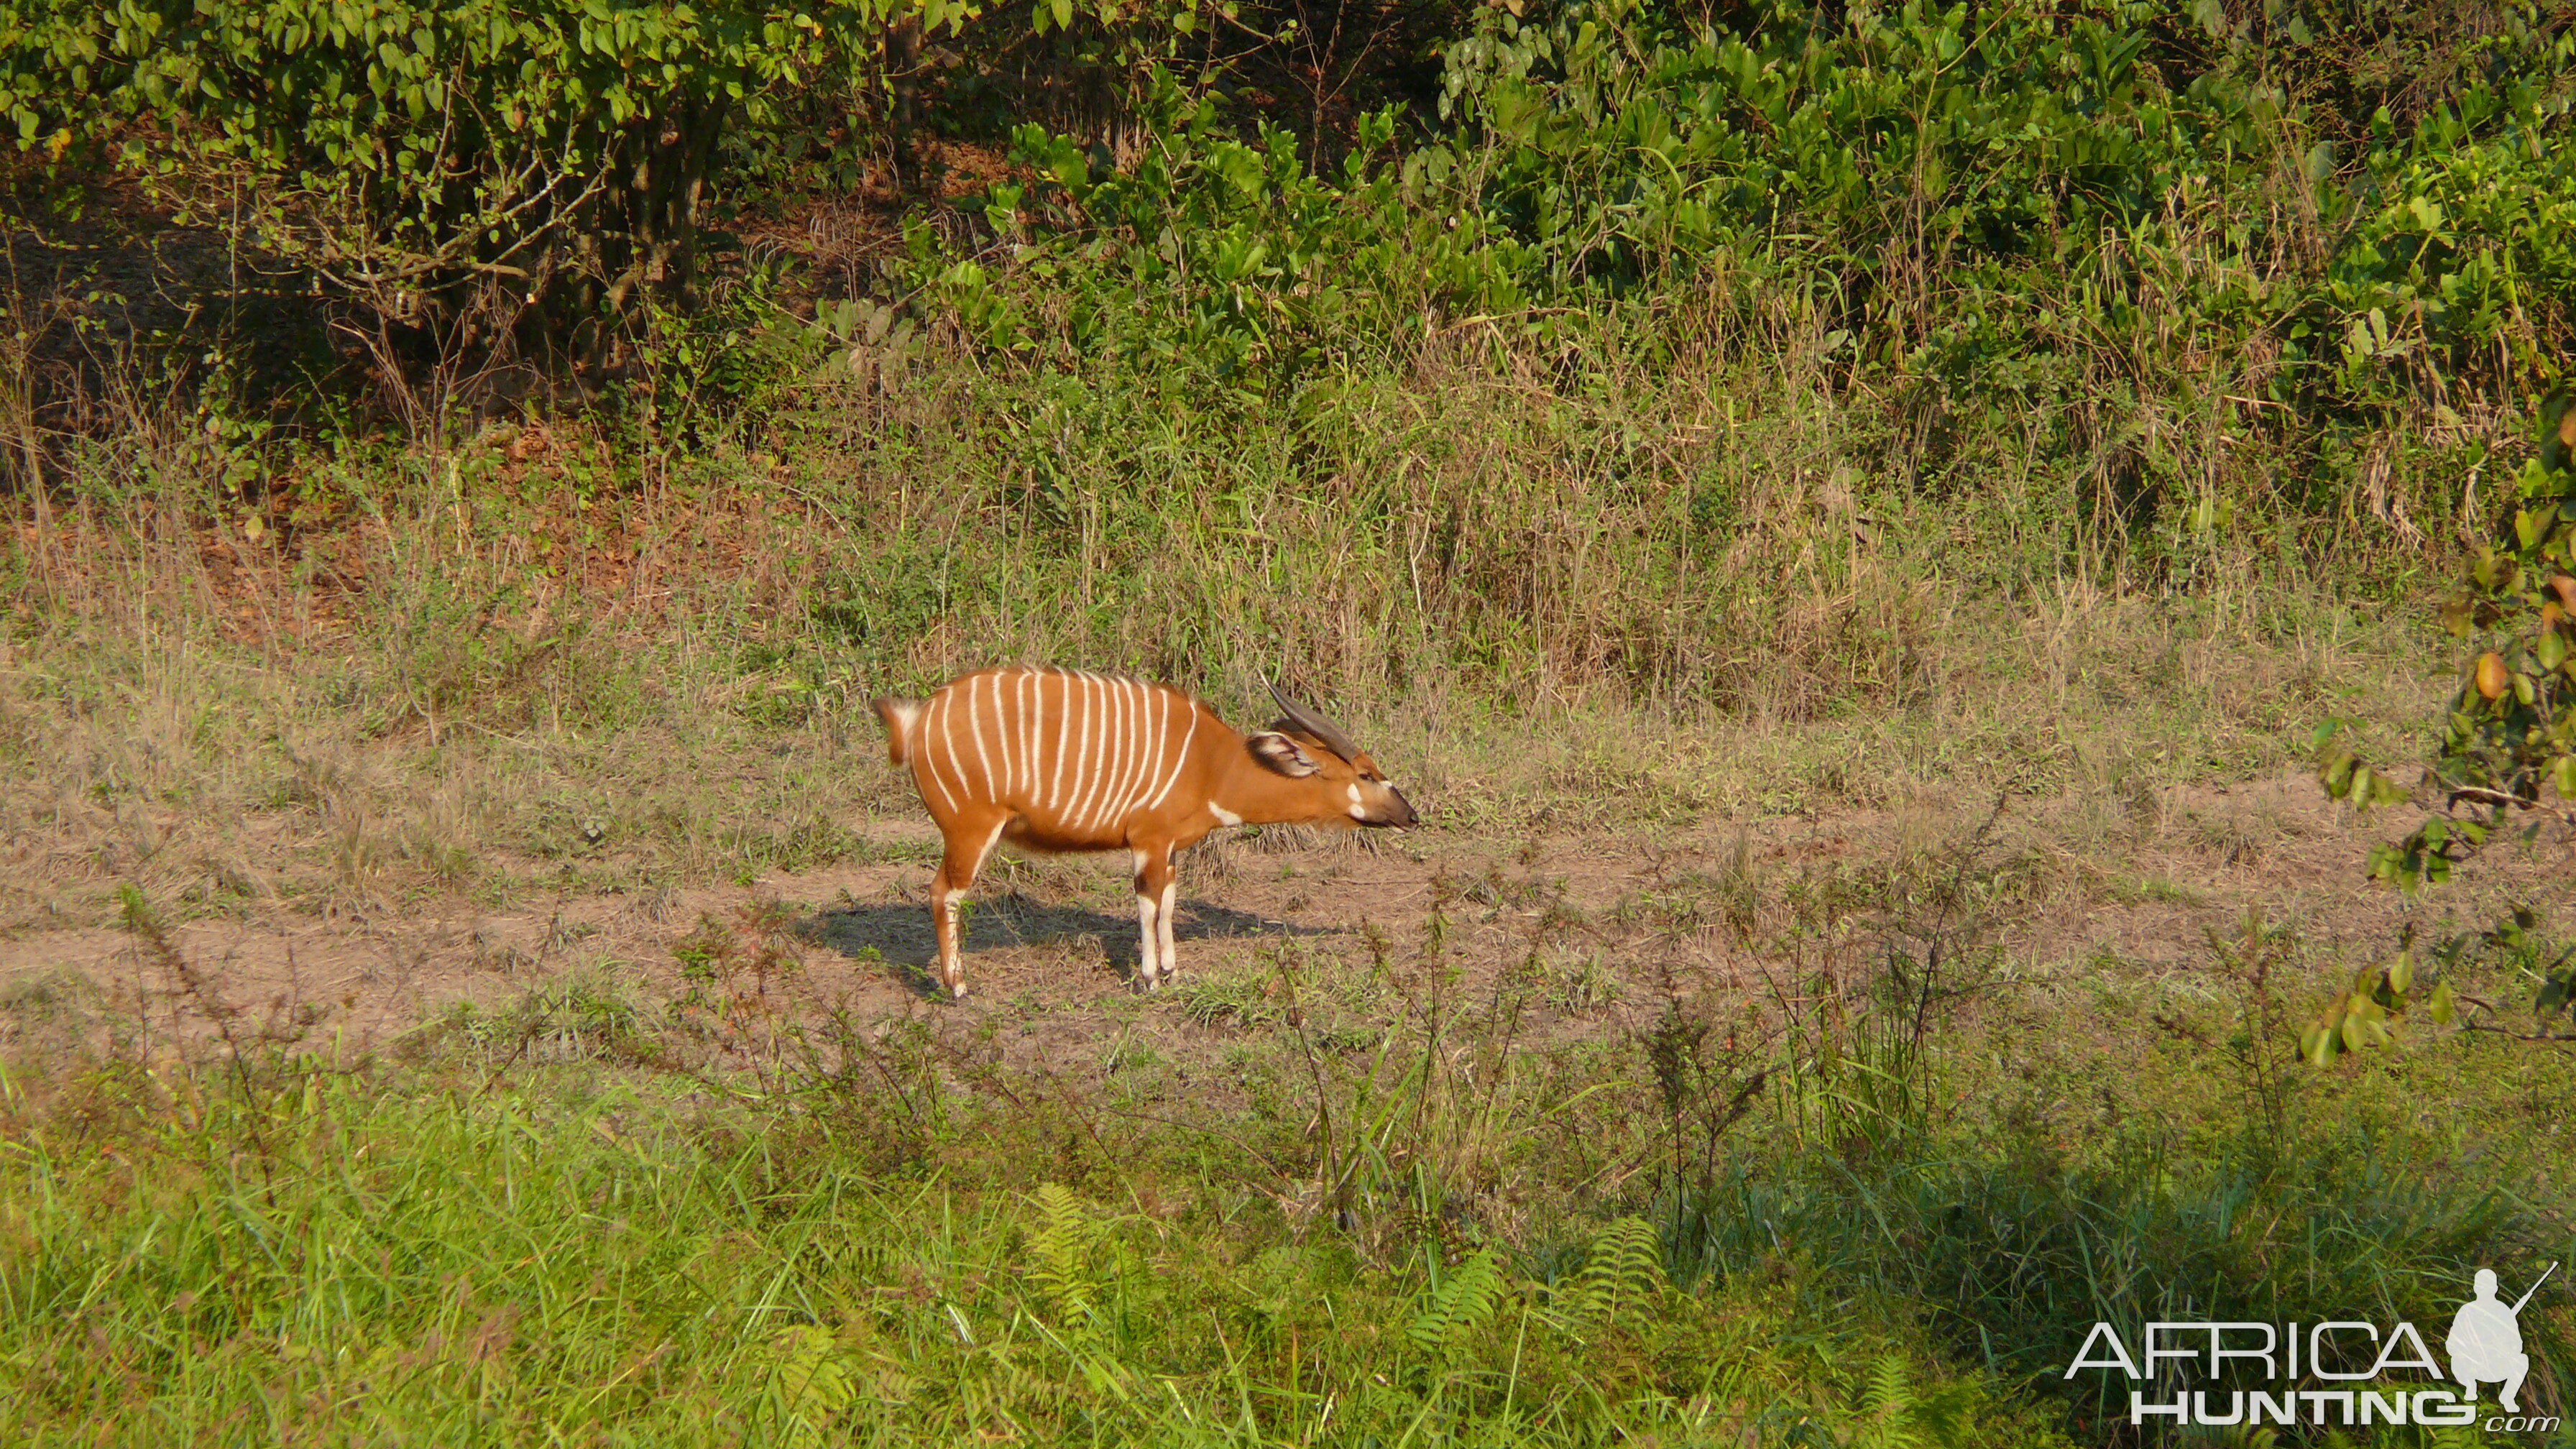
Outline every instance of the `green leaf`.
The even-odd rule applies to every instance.
[[[2325,1026],[2313,1026],[2301,1033],[2301,1054],[2313,1067],[2322,1068],[2330,1064],[2342,1047],[2337,1033]]]

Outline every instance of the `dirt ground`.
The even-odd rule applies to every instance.
[[[172,926],[176,961],[124,929],[42,930],[0,942],[0,1038],[40,1029],[32,1005],[81,1001],[85,1021],[141,1023],[147,1033],[214,1031],[212,1001],[260,1021],[300,1017],[342,1054],[380,1049],[467,1003],[488,1012],[573,973],[612,981],[648,1001],[677,999],[691,940],[770,939],[797,965],[785,989],[794,1014],[845,1010],[860,1023],[904,1015],[1014,1021],[1004,1052],[1084,1057],[1115,1024],[1181,1026],[1181,1015],[1146,1002],[1133,980],[1137,927],[1124,877],[1110,859],[998,860],[979,884],[969,929],[967,999],[952,1003],[933,985],[924,857],[936,839],[927,822],[877,826],[880,861],[694,889],[522,896],[520,909],[481,912],[453,894],[357,921],[330,921],[278,908]],[[1194,986],[1246,975],[1288,941],[1314,959],[1365,962],[1373,946],[1395,960],[1418,957],[1436,905],[1444,948],[1472,986],[1533,955],[1590,964],[1592,990],[1544,1008],[1552,1032],[1582,1034],[1627,1025],[1677,978],[1722,986],[1761,968],[1705,904],[1731,879],[1768,901],[1833,871],[1867,871],[1963,845],[1990,813],[1986,802],[1717,825],[1655,838],[1554,837],[1502,842],[1429,829],[1398,833],[1241,832],[1198,848],[1183,865],[1178,1000]],[[2250,905],[2296,924],[2319,959],[2365,960],[2393,938],[2400,902],[2364,879],[2363,860],[2388,825],[2331,808],[2304,772],[2227,786],[2174,791],[2111,838],[2072,839],[2067,801],[2007,802],[1970,865],[1988,904],[1977,927],[2026,980],[2092,974],[2183,985],[2214,968],[2209,933],[2235,929]]]

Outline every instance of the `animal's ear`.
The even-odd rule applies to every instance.
[[[1262,765],[1273,772],[1291,778],[1302,778],[1316,774],[1320,767],[1297,743],[1287,735],[1272,730],[1250,735],[1246,741],[1247,748]]]

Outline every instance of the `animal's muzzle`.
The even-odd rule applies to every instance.
[[[1417,814],[1400,792],[1390,788],[1387,792],[1392,801],[1392,810],[1384,819],[1372,819],[1366,823],[1382,827],[1411,827],[1418,823]]]

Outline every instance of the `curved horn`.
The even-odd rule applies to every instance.
[[[1295,702],[1283,693],[1274,682],[1266,686],[1288,721],[1321,741],[1346,761],[1355,761],[1361,752],[1340,728],[1316,712]]]

